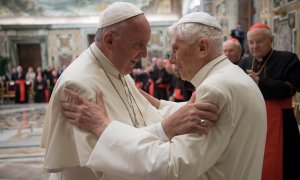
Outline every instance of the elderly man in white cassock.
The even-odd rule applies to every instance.
[[[134,127],[139,128],[148,133],[154,138],[159,140],[159,144],[164,142],[161,138],[171,138],[176,135],[193,132],[202,133],[207,133],[208,129],[212,126],[217,118],[218,108],[214,105],[206,102],[198,103],[189,103],[174,107],[169,106],[167,102],[158,103],[155,107],[143,96],[135,86],[133,81],[129,75],[136,63],[147,55],[147,44],[150,38],[150,26],[142,11],[133,5],[128,3],[121,2],[113,4],[104,10],[100,18],[98,29],[94,43],[87,49],[75,60],[71,64],[62,74],[55,87],[48,106],[43,132],[42,143],[42,147],[46,148],[44,163],[44,168],[51,174],[49,179],[78,180],[121,180],[127,178],[121,178],[118,174],[114,175],[85,167],[98,140],[96,136],[71,125],[63,120],[60,101],[65,100],[68,102],[78,103],[66,97],[64,89],[68,88],[73,90],[92,102],[96,102],[95,95],[96,90],[100,89],[105,94],[104,99],[108,117]],[[180,110],[169,118],[165,118],[178,109]],[[204,123],[205,127],[201,126],[200,122]],[[113,160],[113,156],[106,157]],[[135,164],[128,164],[128,166],[135,166]],[[117,149],[122,147],[115,146]],[[105,152],[102,156],[106,156]],[[164,131],[162,125],[164,124]]]
[[[261,180],[262,167],[266,134],[266,111],[263,97],[255,82],[237,66],[231,63],[222,53],[223,32],[219,22],[207,13],[198,12],[185,15],[171,27],[172,39],[172,51],[170,62],[176,65],[180,73],[182,79],[190,81],[196,88],[196,101],[211,101],[219,106],[219,119],[206,135],[192,133],[173,137],[170,141],[163,143],[151,134],[142,130],[114,120],[107,115],[101,96],[106,97],[106,93],[99,93],[97,97],[97,103],[89,102],[74,92],[68,94],[80,102],[81,106],[75,106],[69,103],[63,103],[63,112],[68,122],[93,133],[99,137],[98,141],[88,161],[87,166],[93,169],[132,180],[160,180],[164,179],[173,180],[177,179],[188,180]],[[88,107],[87,111],[82,111],[82,107]],[[98,109],[97,113],[90,113],[90,111]]]

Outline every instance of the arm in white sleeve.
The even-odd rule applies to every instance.
[[[167,136],[164,130],[163,130],[161,122],[158,122],[158,123],[148,126],[141,128],[140,129],[144,131],[146,131],[154,136],[158,137],[161,141],[166,142],[164,141],[168,141],[170,140]]]
[[[116,121],[112,121],[104,131],[94,149],[87,165],[89,167],[97,171],[101,171],[110,174],[118,175],[118,176],[134,180],[147,179],[166,179],[161,177],[167,172],[168,164],[167,163],[162,166],[156,163],[157,160],[161,160],[168,163],[168,155],[164,153],[168,151],[168,145],[160,141],[160,139],[156,136],[151,135],[150,133]],[[147,155],[147,161],[143,161],[145,155]],[[122,137],[126,135],[126,139]],[[162,153],[158,151],[163,150]],[[134,163],[139,162],[138,165]],[[107,152],[113,152],[108,154]],[[142,167],[138,167],[142,165]]]
[[[166,142],[164,141],[168,141],[170,140],[166,134],[162,126],[161,122],[158,122],[158,123],[145,127],[139,129],[141,129],[145,131],[147,131],[151,134],[159,138],[160,140]]]
[[[169,116],[179,109],[180,108],[186,104],[186,102],[179,103],[175,102],[168,101],[162,100],[161,99],[159,108],[158,110],[162,117],[165,118]],[[167,136],[163,128],[161,122],[146,127],[140,128],[142,129],[149,132],[154,135],[155,135],[161,139],[163,141],[168,141],[170,140]]]
[[[186,104],[186,102],[179,102],[181,103],[176,102],[161,100],[160,101],[160,105],[158,109],[159,113],[165,118],[169,116],[175,112],[180,108]]]
[[[189,134],[174,137],[171,142],[167,142],[163,143],[159,138],[142,129],[139,129],[114,121],[108,126],[100,137],[91,155],[87,166],[93,169],[101,171],[110,174],[114,174],[128,179],[137,180],[143,179],[148,180],[169,179],[167,180],[186,179],[194,179],[198,178],[216,163],[228,145],[232,129],[231,124],[231,115],[224,104],[226,100],[223,96],[213,95],[206,99],[218,104],[220,111],[225,113],[219,113],[219,120],[211,130],[208,135]]]

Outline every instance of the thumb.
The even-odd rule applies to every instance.
[[[97,90],[96,93],[96,104],[104,104],[103,101],[104,103],[103,99],[103,95],[101,90]]]
[[[254,73],[252,72],[254,71],[249,69],[245,71],[249,74],[250,73]]]
[[[191,103],[194,103],[196,100],[196,92],[193,92],[191,97],[189,101],[187,102]]]

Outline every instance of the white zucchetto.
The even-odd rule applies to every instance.
[[[196,23],[203,24],[209,26],[214,27],[218,29],[222,30],[222,28],[219,22],[216,18],[212,16],[207,13],[203,12],[195,12],[193,13],[187,14],[177,21],[172,27],[174,27],[181,24],[188,23]]]
[[[115,2],[106,8],[102,13],[99,20],[98,28],[101,28],[109,26],[127,19],[138,15],[143,13],[139,8],[132,4],[125,2]]]

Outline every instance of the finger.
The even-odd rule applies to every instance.
[[[78,108],[79,106],[78,105],[74,105],[70,103],[65,102],[61,102],[61,108],[63,111],[78,112],[79,111]]]
[[[75,100],[79,102],[79,103],[83,103],[88,100],[85,100],[87,99],[82,98],[79,94],[72,90],[67,88],[64,88],[64,92],[70,96]]]
[[[75,117],[78,117],[71,112],[66,111],[62,111],[63,116],[64,114],[65,120],[74,125],[76,125],[77,121],[77,118]]]
[[[103,110],[106,115],[107,115],[107,113],[105,105],[103,98],[103,94],[102,91],[99,90],[98,93],[97,97],[97,101],[98,103],[97,104],[101,106],[102,108],[103,106]]]
[[[207,130],[213,127],[215,123],[215,121],[207,120],[206,119],[207,122],[205,127],[203,127],[207,129]],[[201,126],[201,125],[200,124],[200,126]]]
[[[217,105],[210,102],[204,101],[199,101],[201,102],[197,102],[194,104],[195,108],[197,108],[199,110],[206,111],[217,114],[219,110],[218,106]]]
[[[96,104],[104,104],[103,101],[103,95],[101,90],[97,90],[96,93]]]
[[[196,127],[196,133],[203,134],[207,134],[214,125],[214,123],[210,121],[207,120],[207,122],[206,126],[201,126],[200,124],[200,120],[199,123]]]
[[[196,92],[193,92],[191,97],[189,101],[190,103],[194,103],[196,99]]]
[[[218,114],[214,112],[204,111],[202,111],[198,114],[200,114],[201,119],[205,119],[210,121],[214,121],[213,122],[217,120],[218,120]]]

